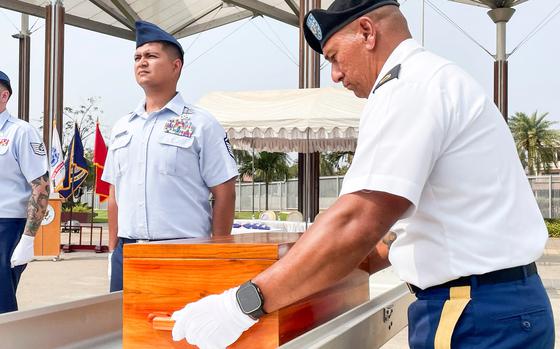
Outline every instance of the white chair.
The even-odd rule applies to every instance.
[[[276,220],[276,215],[274,211],[269,210],[261,213],[259,217],[260,220]]]
[[[287,216],[286,221],[297,222],[302,222],[303,220],[303,214],[298,211],[292,211],[287,214]]]

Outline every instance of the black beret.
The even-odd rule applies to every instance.
[[[135,25],[136,29],[136,46],[137,48],[149,42],[167,42],[177,47],[181,55],[181,60],[183,59],[184,53],[183,49],[181,45],[177,40],[177,39],[154,24],[149,22],[143,21],[136,21]]]
[[[4,73],[1,70],[0,72],[0,83],[7,88],[10,94],[11,96],[12,94],[12,90],[9,77]]]
[[[322,48],[329,38],[342,28],[359,17],[385,5],[392,5],[399,6],[398,0],[335,0],[327,10],[317,9],[312,10],[304,17],[304,33],[306,40],[312,49],[321,54],[323,53]]]

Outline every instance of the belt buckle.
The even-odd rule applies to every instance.
[[[146,239],[139,239],[135,241],[137,242],[135,243],[147,243],[150,241]]]

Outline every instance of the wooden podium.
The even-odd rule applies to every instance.
[[[244,234],[225,237],[189,239],[160,242],[130,244],[124,245],[123,334],[123,348],[195,348],[184,341],[173,342],[171,332],[173,323],[169,316],[176,310],[183,308],[186,304],[208,295],[218,293],[247,281],[274,263],[286,253],[301,234],[261,233],[255,234]],[[369,274],[357,268],[352,274],[330,288],[305,299],[295,304],[265,316],[254,326],[243,334],[230,348],[255,348],[264,349],[275,348],[360,304],[369,300]]]
[[[49,201],[46,214],[34,240],[34,252],[35,256],[52,256],[56,258],[60,255],[60,237],[61,215],[62,202],[60,198],[50,198]]]

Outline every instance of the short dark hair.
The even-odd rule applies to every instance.
[[[1,80],[0,81],[0,87],[8,91],[10,95],[11,98],[12,92],[11,86],[6,83],[5,81]]]
[[[177,46],[169,42],[163,41],[157,41],[161,44],[163,48],[173,60],[178,59],[180,59],[182,63],[184,63],[184,59],[183,55]]]

